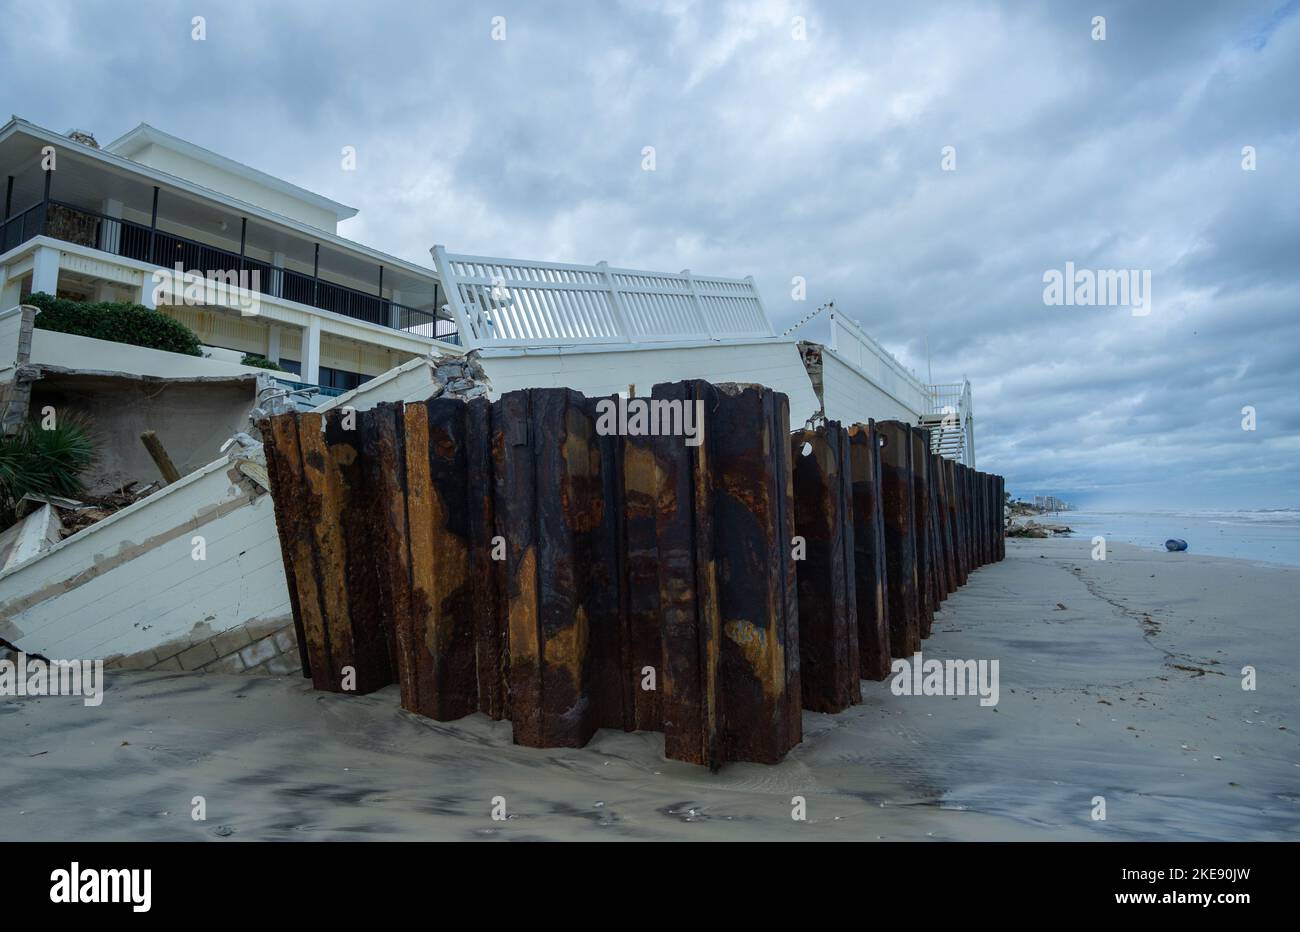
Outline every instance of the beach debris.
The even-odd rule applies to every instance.
[[[1166,551],[1175,552],[1182,552],[1188,550],[1188,545],[1185,540],[1177,539],[1168,539],[1165,543]]]

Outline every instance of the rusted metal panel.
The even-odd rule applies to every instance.
[[[625,601],[631,718],[631,729],[663,730],[662,691],[657,682],[664,657],[659,621],[659,555],[656,537],[656,473],[654,453],[650,436],[625,436],[620,449],[623,486],[623,538]]]
[[[566,512],[574,537],[582,611],[588,626],[586,685],[593,727],[633,730],[635,702],[633,694],[639,671],[632,666],[631,638],[624,595],[625,565],[623,527],[624,495],[620,462],[623,437],[616,433],[602,433],[596,429],[598,399],[583,399],[583,419],[569,418],[580,426],[571,426],[566,452],[568,469]]]
[[[661,627],[664,653],[663,712],[667,756],[717,767],[724,760],[775,762],[800,739],[799,632],[794,560],[790,554],[792,477],[788,449],[788,401],[785,396],[759,387],[719,386],[695,381],[654,386],[654,401],[702,404],[703,442],[693,448],[674,436],[655,437]]]
[[[720,635],[712,536],[713,514],[710,485],[701,481],[710,467],[708,443],[693,448],[671,438],[656,437],[653,443],[656,475],[656,522],[659,599],[663,659],[659,677],[666,753],[670,758],[714,766],[719,762],[716,707],[717,652]],[[693,403],[698,393],[711,402],[711,392],[689,382],[655,386],[653,399],[670,402]]]
[[[976,471],[976,504],[978,516],[979,541],[979,558],[981,565],[985,565],[989,562],[989,535],[988,520],[989,512],[987,482],[986,474]]]
[[[971,501],[971,482],[972,470],[963,464],[959,464],[959,498],[963,532],[963,557],[968,576],[977,569],[974,550],[974,512]]]
[[[1006,497],[1004,477],[998,476],[997,498],[998,504],[997,511],[998,527],[997,536],[998,546],[997,559],[1000,561],[1004,559],[1006,554],[1005,545],[1006,539],[1004,510]]]
[[[922,428],[912,427],[910,431],[913,508],[913,516],[916,544],[916,563],[919,636],[923,639],[930,637],[934,617],[935,603],[933,585],[933,555],[931,551],[932,539],[930,524],[929,491],[929,432]]]
[[[374,540],[366,518],[375,503],[360,460],[361,434],[353,420],[344,421],[342,411],[324,422],[319,414],[288,415],[273,419],[264,428],[275,466],[268,470],[276,499],[278,527],[294,591],[295,626],[301,630],[301,647],[308,656],[314,687],[325,690],[367,693],[392,682],[390,631],[378,600],[379,572],[374,559]]]
[[[404,418],[401,406],[385,402],[364,415],[361,423],[363,456],[367,479],[374,487],[375,557],[378,569],[378,600],[386,615],[387,626],[391,632],[392,667],[398,679],[402,708],[418,710],[413,689],[415,680],[408,672],[407,663],[411,656],[411,584],[410,545],[407,520],[406,469],[404,441]]]
[[[882,680],[890,674],[890,660],[886,561],[879,444],[874,421],[849,427],[856,594],[860,672],[863,679]]]
[[[469,510],[472,497],[469,489],[467,405],[460,401],[441,398],[405,406],[404,419],[407,489],[406,497],[412,572],[409,620],[412,629],[404,641],[402,679],[412,678],[415,711],[439,721],[458,719],[478,709],[472,553],[476,549],[469,533]]]
[[[296,512],[290,501],[292,497],[287,490],[293,488],[295,480],[289,475],[301,476],[300,451],[297,444],[296,420],[285,418],[278,426],[264,417],[257,425],[262,436],[268,476],[272,489],[279,489],[281,494],[272,496],[273,512],[281,541],[300,539],[301,530],[295,526]],[[311,658],[304,631],[303,610],[300,603],[299,584],[295,576],[300,558],[295,553],[296,548],[282,544],[281,553],[294,624],[301,668],[304,677],[311,677]]]
[[[953,560],[950,516],[947,505],[948,497],[945,465],[946,461],[941,455],[935,454],[932,460],[933,472],[936,478],[935,491],[933,502],[937,519],[936,524],[942,567],[942,576],[940,582],[941,597],[946,600],[956,589],[956,568]]]
[[[953,460],[943,459],[946,508],[948,522],[949,547],[952,563],[954,590],[965,583],[964,563],[961,552],[961,525],[959,519],[959,510],[957,490],[957,465]]]
[[[949,531],[949,516],[947,510],[946,475],[944,458],[937,454],[931,454],[931,506],[935,531],[937,566],[937,586],[940,602],[946,599],[954,590],[953,571]]]
[[[882,467],[882,495],[885,531],[888,581],[888,610],[891,656],[896,658],[912,656],[919,648],[919,606],[917,589],[913,478],[911,466],[910,426],[896,420],[877,423],[878,432],[883,441],[881,449]]]
[[[499,401],[493,429],[502,432],[505,492],[497,501],[498,528],[507,543],[507,611],[509,622],[510,684],[515,743],[538,747],[582,747],[599,725],[590,686],[593,660],[591,623],[584,600],[586,562],[591,558],[589,534],[603,515],[598,453],[593,449],[594,427],[583,396],[566,389],[529,389],[506,394]]]
[[[468,506],[467,513],[471,566],[471,609],[473,617],[478,710],[498,720],[509,716],[509,662],[506,602],[506,545],[504,537],[497,534],[494,474],[495,454],[491,404],[481,396],[466,403],[466,457]]]
[[[854,563],[853,486],[848,432],[838,422],[829,421],[814,430],[798,430],[792,435],[795,531],[804,541],[805,557],[797,566],[799,619],[800,675],[803,708],[826,713],[838,712],[861,701],[861,674],[856,601],[857,582]]]

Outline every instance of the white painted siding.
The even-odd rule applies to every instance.
[[[823,349],[822,356],[823,397],[826,417],[848,425],[865,422],[869,417],[878,420],[894,419],[914,424],[918,422],[921,412],[904,403],[861,374],[828,349]]]
[[[288,615],[290,608],[270,496],[264,493],[244,505],[231,505],[250,493],[228,477],[229,464],[223,459],[65,541],[0,578],[0,635],[22,648],[54,658],[85,659],[138,652],[189,634],[199,624],[217,633],[248,622]],[[66,584],[80,574],[174,528],[181,532],[73,588]],[[233,507],[228,513],[191,529],[184,526],[223,504]],[[62,590],[26,608],[15,603],[58,584]],[[192,559],[194,535],[205,537],[207,560]]]
[[[654,384],[689,379],[706,379],[714,383],[733,382],[761,384],[790,396],[790,425],[798,427],[815,414],[819,405],[795,342],[763,340],[750,343],[709,344],[620,350],[585,348],[582,352],[532,353],[525,355],[497,355],[485,350],[480,361],[492,385],[491,397],[496,398],[508,391],[530,387],[569,387],[593,397],[625,392],[633,384],[637,395],[648,396]]]
[[[830,317],[831,339],[823,354],[833,356],[886,396],[890,397],[904,409],[913,413],[913,419],[930,410],[930,389],[910,372],[880,344],[863,331],[855,322],[835,313]],[[852,392],[848,398],[838,399],[836,403],[852,404],[856,392]]]

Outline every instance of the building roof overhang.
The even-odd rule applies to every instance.
[[[170,134],[143,122],[127,133],[104,146],[101,150],[132,159],[140,152],[151,145],[159,146],[253,183],[281,193],[331,214],[339,221],[353,217],[358,213],[357,209],[293,184]]]

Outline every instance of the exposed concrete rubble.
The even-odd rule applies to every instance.
[[[825,412],[822,353],[824,347],[820,344],[801,340],[797,345],[803,363],[806,370],[819,404],[818,412],[809,420],[809,426],[816,422],[818,423],[825,419]]]
[[[432,375],[435,383],[435,390],[430,397],[448,397],[468,400],[485,395],[490,391],[490,383],[478,358],[479,352],[476,350],[462,356],[445,355],[431,358]]]
[[[29,305],[23,305],[18,308],[0,312],[0,328],[9,328],[12,335],[17,337],[15,357],[11,366],[5,359],[0,359],[0,435],[7,436],[14,434],[27,418],[30,405],[32,383],[39,378],[39,371],[29,365],[31,353],[32,336],[37,309]]]

